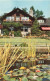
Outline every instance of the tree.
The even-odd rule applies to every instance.
[[[38,8],[35,13],[35,17],[37,18],[41,16],[43,16],[43,11],[39,11]]]
[[[22,8],[22,10],[27,13],[28,13],[27,10],[27,8]]]
[[[29,8],[33,10],[33,16],[35,16],[37,18],[41,16],[43,16],[43,11],[41,11],[37,10],[39,9],[35,10],[34,6],[32,6]]]
[[[38,28],[40,27],[37,21],[38,20],[35,20],[31,28],[31,34],[33,35],[37,35],[38,37],[41,33],[41,30]]]
[[[15,10],[17,8],[15,7],[11,10]]]

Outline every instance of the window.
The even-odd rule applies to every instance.
[[[29,17],[21,17],[21,20],[24,21],[29,21]]]
[[[16,17],[16,21],[20,21],[20,17]]]
[[[42,59],[41,62],[42,63],[43,63]]]
[[[40,61],[37,62],[40,63]]]
[[[12,16],[8,17],[7,16],[6,21],[14,21],[14,17],[10,17]]]
[[[21,31],[23,31],[28,32],[28,27],[21,27]]]
[[[26,32],[28,32],[28,29],[25,29]]]
[[[14,21],[14,17],[11,17],[11,21]]]
[[[43,62],[44,64],[44,59]]]
[[[25,32],[28,32],[28,28],[26,26],[25,28]]]
[[[44,20],[38,20],[39,23],[44,23]]]
[[[21,27],[21,31],[23,31],[23,27]]]
[[[25,17],[25,21],[29,21],[29,17]]]
[[[6,20],[7,21],[11,21],[11,17],[7,17]]]
[[[25,17],[21,17],[21,20],[24,21],[25,21]]]

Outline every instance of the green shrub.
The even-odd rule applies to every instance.
[[[14,36],[21,37],[22,35],[21,36],[21,31],[20,30],[18,31],[14,31]]]
[[[4,35],[9,35],[9,33],[8,29],[3,29]]]

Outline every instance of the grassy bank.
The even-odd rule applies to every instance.
[[[19,44],[23,42],[24,42],[28,43],[29,39],[20,37],[16,37],[14,38],[0,38],[0,45],[4,45],[6,43],[11,43],[12,45]],[[31,39],[30,37],[30,41],[33,45],[34,42],[36,42],[36,45],[45,45],[43,46],[47,45],[50,45],[50,40],[46,39],[37,38],[33,38]]]

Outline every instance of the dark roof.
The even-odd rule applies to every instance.
[[[4,28],[2,27],[4,26],[0,24],[0,29]]]
[[[50,19],[46,19],[45,23],[42,23],[41,26],[50,26]]]
[[[41,20],[45,20],[47,19],[42,16],[38,17],[37,20],[43,19]]]
[[[4,19],[8,16],[10,16],[16,13],[20,14],[18,13],[20,13],[27,17],[31,18],[30,19],[34,21],[35,19],[35,18],[29,15],[29,14],[18,8],[15,9],[8,13],[4,15],[2,19]]]

